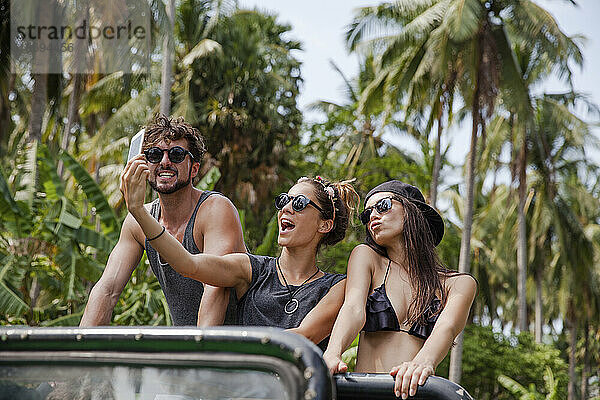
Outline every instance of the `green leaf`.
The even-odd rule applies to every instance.
[[[27,304],[14,292],[3,282],[0,281],[0,308],[4,314],[14,316],[20,316],[24,314],[29,308]]]
[[[86,280],[89,282],[97,282],[101,276],[104,269],[105,265],[88,256],[89,257],[78,256],[77,261],[76,268],[78,277]]]
[[[4,176],[0,170],[0,214],[3,215],[7,212],[10,212],[16,215],[22,215],[22,211],[18,206],[12,195],[7,182]]]
[[[261,244],[256,248],[256,253],[262,255],[268,255],[273,253],[276,247],[276,243],[278,231],[278,225],[276,215],[274,215],[269,222],[267,227],[267,231],[265,235]]]
[[[221,176],[220,170],[215,166],[210,169],[202,178],[198,183],[196,187],[201,190],[213,190],[216,184]]]
[[[483,13],[482,5],[479,0],[454,0],[448,8],[446,16],[449,29],[449,37],[456,42],[462,42],[474,38],[478,34],[480,23],[480,19]]]
[[[205,57],[215,52],[221,56],[223,53],[221,45],[217,42],[213,40],[209,39],[202,39],[183,59],[183,64],[188,67],[198,58]]]
[[[84,226],[79,226],[81,227],[77,228],[74,234],[74,238],[78,243],[86,246],[90,246],[98,250],[106,253],[110,253],[116,242],[103,234],[91,229]]]
[[[24,173],[21,182],[22,185],[24,185],[24,189],[19,190],[15,195],[15,199],[20,200],[24,200],[28,205],[30,209],[33,207],[33,200],[37,191],[37,156],[38,142],[34,141],[28,145],[26,152],[26,162],[23,166]]]
[[[82,188],[87,198],[96,209],[97,214],[99,215],[102,223],[109,228],[110,233],[114,235],[118,234],[119,226],[120,225],[113,209],[108,202],[101,189],[85,168],[80,164],[70,155],[66,152],[62,152],[59,159],[63,160],[65,166],[73,175]]]
[[[58,219],[58,223],[55,229],[55,234],[57,234],[60,227],[60,225],[64,225],[72,229],[78,229],[82,223],[82,219],[78,215],[74,215],[67,210],[68,200],[64,197],[60,198],[62,204],[60,214]]]
[[[50,320],[43,321],[40,326],[77,326],[79,323],[83,314],[83,311],[80,312],[66,315]]]

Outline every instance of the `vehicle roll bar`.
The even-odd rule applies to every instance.
[[[346,374],[335,374],[334,378],[337,389],[337,395],[339,400],[360,400],[366,399],[373,400],[380,400],[397,399],[394,394],[394,379],[388,374],[344,373]],[[435,376],[430,376],[423,386],[419,386],[415,395],[408,398],[412,400],[473,400],[469,393],[459,385],[441,377]]]

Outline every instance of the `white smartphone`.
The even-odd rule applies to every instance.
[[[141,153],[142,149],[144,138],[145,129],[143,128],[133,136],[131,140],[130,145],[127,161],[128,162],[133,158],[139,154]]]

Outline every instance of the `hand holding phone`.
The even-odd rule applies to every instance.
[[[143,128],[133,136],[131,140],[130,145],[127,161],[128,162],[139,154],[141,154],[143,142],[144,140],[145,129]]]

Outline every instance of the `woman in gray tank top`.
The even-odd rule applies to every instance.
[[[326,339],[330,333],[336,316],[343,302],[345,281],[343,275],[323,272],[316,262],[318,250],[323,245],[333,245],[344,238],[350,216],[358,207],[359,197],[349,181],[332,183],[322,178],[300,178],[288,192],[280,194],[275,200],[275,205],[278,210],[278,244],[282,249],[278,258],[241,253],[218,256],[207,254],[191,254],[155,220],[143,206],[148,169],[144,160],[140,158],[127,164],[121,179],[121,188],[129,211],[142,228],[147,238],[165,261],[180,274],[213,286],[235,288],[238,296],[238,323],[244,325],[273,326],[291,330],[304,336],[324,348]]]

